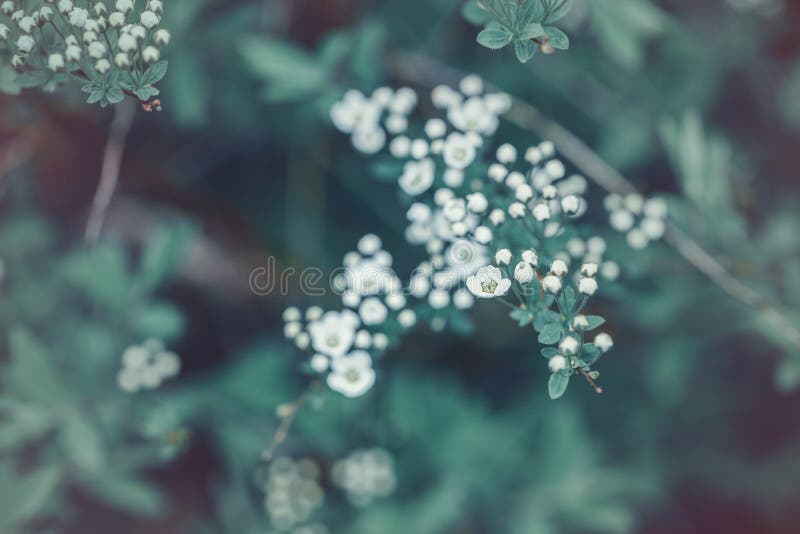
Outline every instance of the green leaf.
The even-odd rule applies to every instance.
[[[61,475],[57,467],[52,466],[43,468],[25,477],[12,480],[6,479],[0,479],[0,532],[10,532],[36,516],[50,503],[52,496],[58,485]]]
[[[297,48],[275,39],[249,37],[242,40],[239,49],[250,70],[257,76],[261,77],[268,85],[268,90],[264,92],[268,99],[285,101],[300,100],[311,94],[318,93],[326,84],[328,77],[328,70],[313,56]]]
[[[564,17],[571,8],[571,0],[542,0],[546,7],[546,14],[542,22],[544,24],[552,23]]]
[[[9,336],[11,363],[9,371],[9,387],[17,392],[18,396],[49,406],[57,405],[69,397],[68,390],[61,380],[61,375],[46,347],[41,343],[27,330],[21,327],[12,327]]]
[[[72,412],[65,417],[60,436],[64,448],[71,459],[80,469],[92,473],[97,473],[105,463],[105,452],[102,439],[98,432],[80,412]]]
[[[563,372],[552,373],[549,379],[548,386],[549,397],[554,400],[560,398],[565,392],[569,382],[570,376]]]
[[[524,29],[516,38],[523,40],[528,40],[538,38],[545,34],[545,30],[541,24],[533,22],[527,25]]]
[[[555,49],[566,50],[569,48],[569,39],[567,35],[559,29],[552,26],[544,27],[544,32],[547,37],[547,43]]]
[[[37,71],[26,72],[17,76],[16,81],[19,86],[23,88],[31,88],[40,86],[46,83],[50,79],[50,75],[46,72],[42,70],[35,70]]]
[[[512,39],[512,35],[509,31],[502,29],[490,29],[483,29],[477,36],[477,42],[483,46],[492,49],[500,49],[510,44]]]
[[[546,347],[542,349],[541,350],[541,355],[546,358],[549,359],[559,354],[558,350],[552,347]]]
[[[101,89],[97,89],[90,94],[86,101],[86,103],[92,104],[101,101],[105,96],[105,90]]]
[[[130,321],[139,335],[144,338],[172,339],[179,336],[184,327],[184,319],[182,313],[175,307],[168,303],[154,303],[136,309],[131,313]]]
[[[106,475],[92,480],[86,484],[86,489],[102,501],[114,507],[142,516],[156,516],[164,510],[165,504],[164,496],[153,486],[129,475],[118,473],[107,473]]]
[[[517,59],[522,63],[526,63],[530,58],[534,56],[538,48],[532,41],[528,40],[528,41],[517,40],[514,42],[515,46],[515,51]]]
[[[121,102],[124,98],[124,94],[122,89],[118,85],[109,88],[106,93],[106,97],[111,104],[115,104]]]
[[[533,313],[526,309],[521,308],[517,308],[510,312],[509,316],[517,322],[520,327],[526,326],[532,322],[534,318]]]
[[[48,413],[36,407],[23,405],[15,405],[11,408],[4,410],[7,414],[0,426],[0,454],[9,452],[27,443],[40,437],[52,427],[52,419]]]
[[[139,85],[144,86],[149,86],[158,83],[166,74],[168,67],[168,61],[160,61],[150,66],[144,73],[143,73],[139,82]]]
[[[549,345],[559,342],[563,335],[563,328],[561,324],[552,323],[546,325],[541,331],[538,337],[538,341],[542,344]]]
[[[584,343],[582,347],[581,360],[585,361],[586,366],[590,366],[596,363],[603,354],[601,350],[592,343]]]
[[[590,326],[585,331],[590,331],[595,329],[605,324],[606,320],[602,317],[594,315],[587,315],[586,318]]]

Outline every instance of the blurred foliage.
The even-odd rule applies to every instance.
[[[403,218],[392,189],[331,130],[326,110],[347,89],[406,83],[397,64],[403,51],[423,54],[482,77],[542,110],[583,139],[646,192],[670,195],[671,218],[746,283],[800,325],[800,252],[796,147],[800,139],[800,11],[796,3],[756,2],[691,2],[683,0],[576,0],[558,26],[571,37],[569,50],[522,64],[510,53],[497,53],[475,44],[475,19],[464,21],[461,1],[314,2],[201,1],[165,3],[164,26],[170,28],[169,72],[159,85],[165,112],[137,120],[126,157],[117,210],[134,201],[146,206],[130,224],[91,247],[80,243],[87,191],[95,187],[106,115],[84,104],[78,90],[43,97],[27,91],[1,100],[3,139],[28,129],[41,150],[36,159],[10,169],[3,158],[0,311],[0,529],[4,533],[182,532],[244,534],[270,532],[262,490],[265,464],[260,458],[281,423],[275,410],[307,390],[288,344],[279,339],[284,296],[255,297],[246,292],[246,274],[230,282],[226,269],[242,263],[245,274],[270,253],[286,264],[333,268],[359,235],[371,230],[383,236],[401,269],[419,260],[402,239]],[[352,401],[314,390],[298,413],[279,455],[313,458],[326,474],[330,465],[357,447],[381,447],[393,455],[398,485],[392,495],[355,508],[324,474],[325,501],[314,517],[333,533],[555,532],[797,532],[800,353],[757,313],[724,294],[665,245],[634,255],[620,239],[609,238],[609,250],[622,261],[624,283],[603,288],[601,306],[617,344],[603,371],[604,396],[576,386],[559,403],[548,401],[539,356],[528,339],[491,306],[474,309],[475,330],[468,338],[422,331],[406,339],[382,364],[374,390]],[[127,395],[115,383],[125,347],[158,337],[182,356],[183,373],[159,389]],[[525,145],[533,135],[504,123],[502,136]],[[0,67],[0,89],[16,93],[7,65]],[[604,225],[598,195],[588,215],[590,224]],[[70,157],[51,161],[63,148]]]

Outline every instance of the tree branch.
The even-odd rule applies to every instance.
[[[130,101],[126,100],[114,106],[114,116],[110,126],[108,139],[105,147],[99,184],[94,196],[85,232],[85,241],[91,244],[95,243],[99,238],[109,205],[117,185],[127,136],[132,126],[135,115],[135,107]]]
[[[636,192],[636,187],[617,170],[604,160],[575,135],[557,122],[545,116],[535,107],[512,96],[512,108],[505,118],[510,122],[526,130],[534,132],[542,138],[552,141],[562,155],[571,162],[590,180],[609,192],[624,194]],[[761,313],[765,320],[771,324],[793,344],[800,347],[800,330],[785,314],[768,302],[766,298],[735,277],[712,255],[702,248],[700,244],[668,220],[664,240],[687,261],[705,275],[728,295]],[[455,83],[466,74],[429,57],[415,54],[395,53],[391,59],[391,72],[400,79],[430,87],[442,82]]]

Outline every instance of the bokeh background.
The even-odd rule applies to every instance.
[[[330,272],[364,232],[380,234],[403,274],[424,257],[403,240],[405,220],[394,186],[375,179],[370,166],[329,123],[326,110],[345,89],[411,84],[403,75],[432,59],[460,72],[475,72],[567,127],[645,192],[669,196],[672,219],[796,326],[800,321],[800,161],[800,3],[788,0],[578,0],[560,25],[571,36],[571,50],[521,64],[507,51],[492,52],[474,43],[478,29],[464,20],[458,0],[314,1],[195,0],[167,2],[164,25],[173,33],[160,113],[137,112],[101,243],[85,248],[82,230],[99,175],[111,112],[83,104],[78,86],[52,94],[30,91],[0,97],[0,257],[3,261],[0,313],[2,344],[0,383],[0,530],[4,533],[462,533],[795,533],[800,531],[800,349],[758,311],[731,298],[663,243],[636,254],[618,247],[624,282],[597,300],[617,345],[602,366],[603,396],[578,383],[557,403],[546,398],[546,375],[534,340],[489,303],[473,309],[474,330],[470,334],[418,330],[382,361],[375,390],[355,401],[322,394],[300,410],[279,456],[312,460],[322,473],[316,485],[325,497],[309,519],[281,531],[263,506],[271,465],[260,458],[280,424],[275,410],[304,391],[297,350],[282,337],[281,312],[288,304],[338,306],[335,294],[312,301],[291,284],[289,294],[255,295],[248,286],[249,273],[274,256],[279,268],[315,266]],[[131,396],[120,391],[115,378],[123,348],[155,335],[182,357],[181,375],[153,392]],[[330,467],[354,450],[377,447],[389,454],[396,482],[392,493],[355,505],[330,481]],[[534,132],[504,123],[498,136],[523,146],[541,141]],[[296,506],[315,500],[316,489],[304,485]],[[603,192],[596,190],[589,200],[600,207]],[[1,86],[13,92],[5,66]]]

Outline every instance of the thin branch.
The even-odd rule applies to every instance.
[[[130,101],[126,100],[114,106],[114,116],[110,126],[108,139],[105,147],[99,184],[94,196],[85,232],[85,241],[91,244],[96,242],[99,238],[109,205],[117,185],[127,136],[132,126],[135,115],[135,108]]]
[[[303,406],[311,394],[319,389],[320,385],[319,381],[315,381],[310,384],[308,388],[293,401],[289,403],[283,404],[278,407],[278,414],[281,420],[277,430],[273,437],[270,445],[262,452],[261,456],[263,460],[268,462],[272,460],[279,447],[281,446],[288,436],[293,423],[298,412]]]
[[[552,141],[562,155],[571,162],[589,179],[607,191],[620,194],[636,193],[635,186],[580,139],[560,124],[544,115],[535,107],[512,96],[512,108],[505,118],[523,129],[534,132],[542,138]],[[796,346],[800,346],[800,330],[784,313],[769,303],[767,299],[736,278],[711,254],[690,236],[672,223],[668,221],[664,240],[686,260],[705,275],[728,295],[761,313],[763,317]],[[442,82],[455,83],[465,74],[425,55],[399,53],[393,56],[391,64],[393,74],[403,80],[427,86],[433,86]]]

